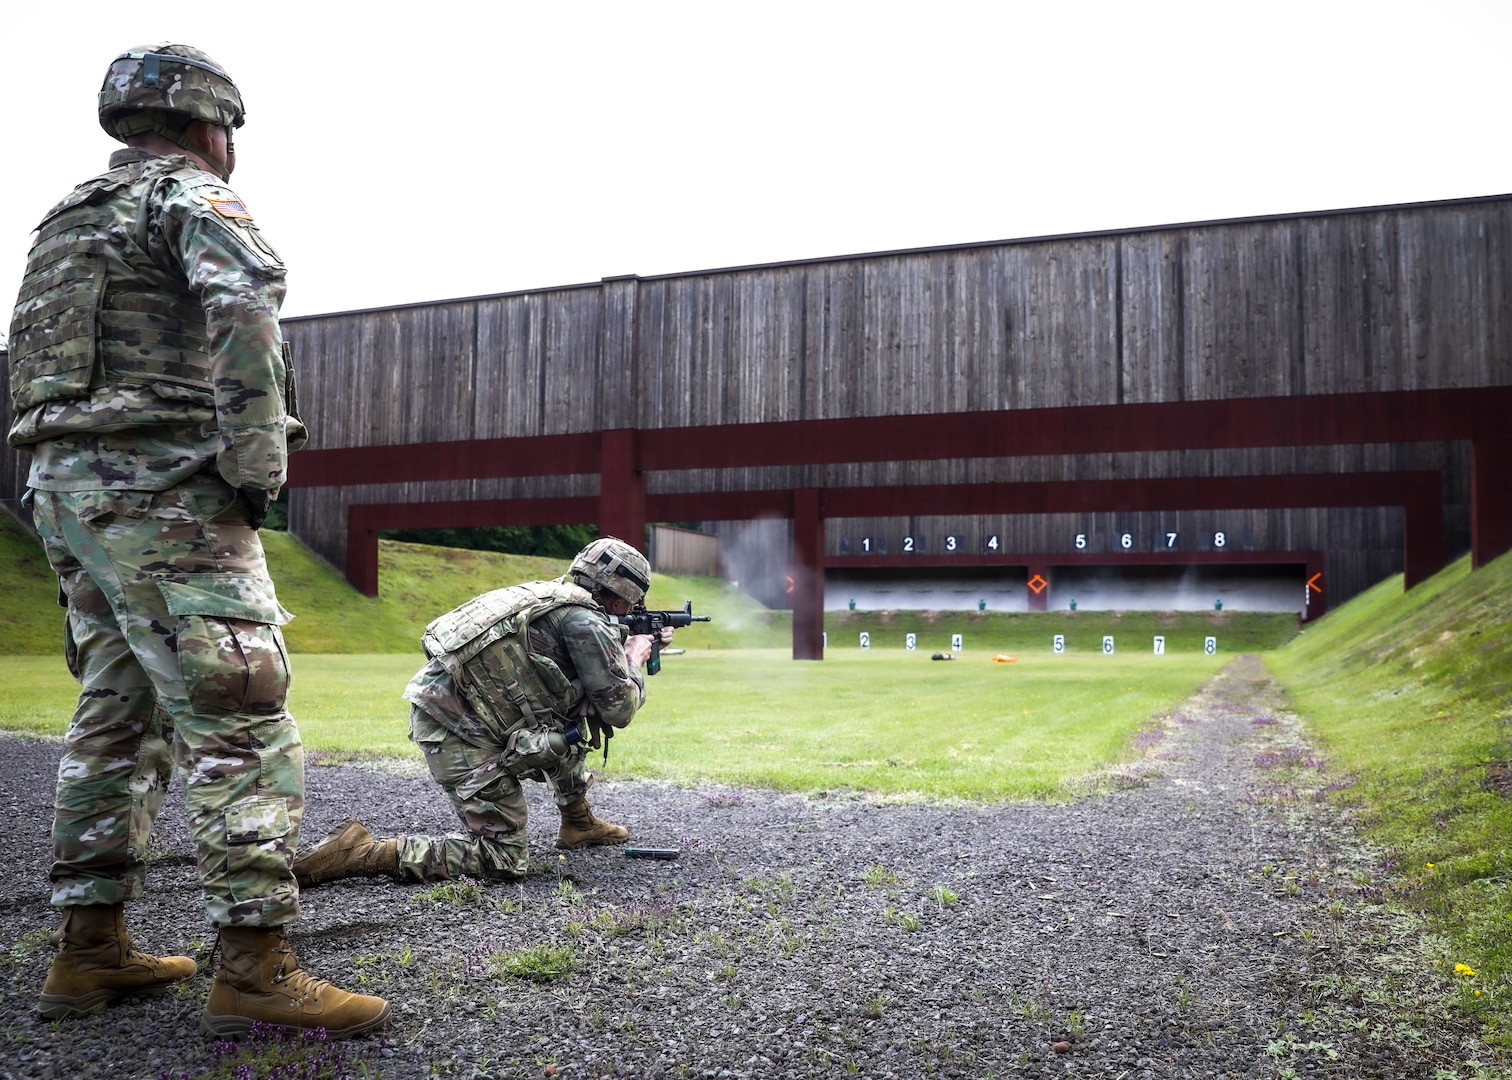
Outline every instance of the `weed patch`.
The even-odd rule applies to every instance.
[[[458,907],[479,902],[487,895],[485,885],[464,875],[453,881],[441,882],[428,889],[417,892],[415,898]]]
[[[489,956],[490,973],[498,977],[514,978],[539,983],[551,982],[566,978],[578,969],[578,957],[572,945],[558,946],[543,944],[515,952],[498,951]]]

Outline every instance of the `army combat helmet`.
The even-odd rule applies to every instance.
[[[187,45],[163,43],[136,47],[120,54],[110,65],[98,96],[98,114],[101,127],[114,138],[124,142],[128,137],[153,130],[179,145],[183,145],[183,128],[191,121],[204,121],[220,127],[241,127],[246,114],[238,88],[222,67],[202,51]]]
[[[645,556],[627,543],[612,537],[602,537],[586,546],[574,559],[568,573],[582,587],[595,594],[601,591],[609,591],[635,605],[641,604],[649,587],[649,564]]]

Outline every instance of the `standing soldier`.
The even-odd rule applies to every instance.
[[[40,222],[11,325],[9,383],[16,417],[9,442],[33,454],[27,497],[66,606],[66,660],[84,687],[66,737],[56,793],[52,903],[63,908],[59,942],[38,1006],[48,1019],[77,1015],[120,997],[163,991],[197,970],[187,957],[154,957],[135,950],[123,924],[123,905],[144,889],[144,852],[175,761],[182,771],[208,922],[218,929],[221,962],[200,1027],[223,1038],[250,1030],[254,1022],[351,1035],[383,1025],[391,1011],[383,999],[349,994],[301,970],[284,933],[299,911],[292,865],[303,804],[303,751],[296,724],[287,711],[288,659],[279,627],[291,617],[278,604],[256,531],[285,480],[286,453],[304,442],[277,318],[284,291],[285,267],[227,182],[235,165],[232,131],[245,117],[238,89],[221,67],[194,47],[165,44],[132,49],[113,60],[98,99],[101,126],[128,147],[111,155],[108,171],[74,189]]]
[[[301,886],[358,876],[431,881],[469,876],[487,881],[523,878],[527,869],[526,802],[520,781],[530,778],[550,784],[561,816],[556,846],[569,849],[626,842],[628,829],[595,817],[585,796],[592,779],[584,767],[587,753],[628,723],[646,698],[640,667],[652,653],[651,636],[629,636],[608,617],[628,615],[649,590],[649,562],[626,542],[608,537],[594,541],[575,557],[565,577],[499,589],[471,600],[428,625],[422,642],[430,660],[411,681],[404,695],[411,703],[410,731],[437,783],[446,791],[468,834],[375,839],[361,822],[347,821],[294,861]],[[670,641],[671,629],[664,627],[661,640]]]

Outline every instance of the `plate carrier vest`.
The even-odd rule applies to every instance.
[[[202,174],[175,157],[159,157],[123,165],[77,187],[44,218],[30,253],[11,328],[9,361],[12,404],[17,414],[43,402],[89,397],[91,391],[113,384],[154,384],[201,393],[209,403],[211,390],[206,314],[179,271],[168,272],[153,262],[148,250],[148,204],[159,181],[168,178],[203,179]],[[131,282],[109,280],[112,263],[123,267]]]
[[[603,611],[585,589],[560,581],[539,581],[498,589],[475,598],[428,624],[421,641],[426,654],[444,666],[470,707],[504,737],[517,729],[536,728],[563,729],[569,723],[568,714],[583,696],[579,684],[568,678],[550,657],[530,651],[528,635],[532,620],[563,605],[578,605],[599,613]]]

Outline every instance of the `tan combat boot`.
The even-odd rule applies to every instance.
[[[627,828],[594,817],[586,797],[580,797],[567,805],[560,807],[561,821],[556,846],[563,849],[575,849],[591,846],[625,843],[630,835]]]
[[[330,1038],[343,1039],[381,1027],[390,1015],[390,1005],[380,997],[351,994],[302,970],[282,927],[221,927],[219,944],[221,963],[199,1026],[204,1033],[220,1039],[234,1039],[251,1031],[255,1023],[290,1029],[324,1029]]]
[[[124,927],[124,905],[73,905],[64,908],[63,921],[53,940],[60,947],[52,962],[39,999],[38,1012],[49,1020],[82,1015],[114,999],[163,992],[177,982],[192,977],[198,968],[190,958],[181,956],[157,957],[137,951]]]
[[[400,875],[398,860],[398,839],[375,840],[361,821],[348,820],[331,831],[315,846],[299,854],[293,862],[293,871],[300,888],[344,878],[386,876],[398,879]]]

